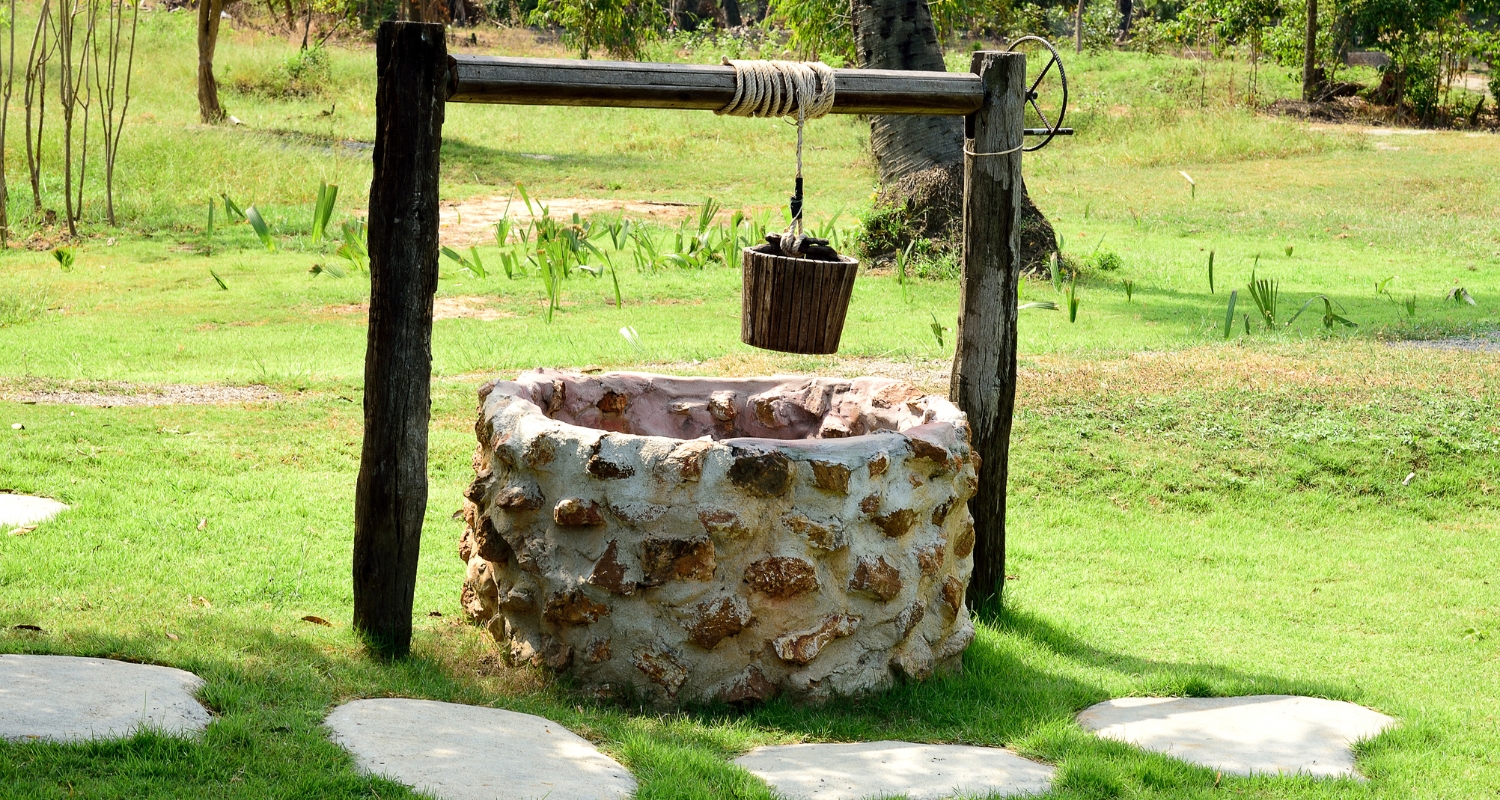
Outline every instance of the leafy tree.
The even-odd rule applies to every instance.
[[[530,24],[561,27],[565,44],[578,49],[581,58],[588,59],[594,51],[601,48],[619,59],[640,59],[646,44],[655,38],[665,26],[666,17],[661,4],[653,0],[542,0],[529,17]]]

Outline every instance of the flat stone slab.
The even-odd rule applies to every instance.
[[[1354,767],[1353,743],[1376,735],[1396,722],[1393,718],[1352,703],[1298,696],[1265,695],[1221,698],[1121,698],[1098,704],[1078,714],[1079,724],[1102,737],[1119,740],[1229,774],[1303,774],[1318,777],[1360,777]]]
[[[16,740],[40,739],[66,742],[129,736],[144,727],[175,735],[195,733],[204,729],[212,719],[209,713],[192,695],[204,682],[194,674],[173,668],[93,658],[27,655],[0,655],[0,737]]]
[[[0,493],[0,528],[7,528],[34,525],[48,520],[67,509],[67,505],[51,499],[18,494]]]
[[[610,800],[630,797],[637,783],[625,768],[559,724],[537,716],[497,709],[415,699],[387,698],[354,701],[334,709],[325,722],[334,741],[353,754],[361,769],[388,777],[445,800],[532,800]]]
[[[935,745],[893,741],[843,744],[805,744],[759,747],[734,762],[766,782],[779,794],[791,800],[860,800],[901,795],[911,800],[937,800],[960,794],[967,796],[1014,796],[1044,793],[1050,789],[1055,768],[1028,760],[1005,749],[958,745]]]

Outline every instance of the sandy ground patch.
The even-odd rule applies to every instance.
[[[490,299],[476,296],[439,296],[434,299],[434,320],[455,319],[473,319],[488,321],[514,317],[516,315],[489,306]],[[368,315],[368,303],[357,303],[327,306],[320,310],[322,314],[334,316],[357,315]]]
[[[698,203],[665,202],[583,198],[567,198],[533,201],[534,215],[519,197],[508,192],[456,202],[443,203],[440,207],[440,243],[447,246],[458,247],[494,243],[494,224],[507,215],[515,222],[522,225],[541,214],[541,206],[546,206],[552,219],[569,220],[576,212],[581,218],[622,214],[630,218],[659,223],[674,223],[696,216],[700,207]]]
[[[71,382],[63,383],[34,381],[26,383],[8,385],[0,384],[0,400],[29,404],[57,404],[99,407],[185,405],[216,405],[275,401],[281,399],[280,395],[268,387],[259,385],[241,386],[169,384],[163,385],[149,385],[120,382]]]

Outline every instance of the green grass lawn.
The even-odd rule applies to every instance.
[[[547,715],[596,742],[641,779],[640,798],[769,797],[731,758],[758,743],[892,738],[1007,746],[1059,766],[1055,797],[1466,798],[1500,794],[1500,583],[1500,363],[1493,354],[1411,347],[1407,341],[1496,331],[1500,287],[1500,157],[1494,137],[1320,131],[1226,107],[1230,66],[1216,65],[1201,109],[1196,62],[1122,54],[1070,58],[1080,135],[1026,160],[1028,183],[1078,265],[1114,252],[1120,267],[1082,271],[1078,322],[1061,312],[1025,312],[1010,490],[1007,606],[984,614],[961,675],[816,709],[776,702],[743,714],[712,708],[667,714],[592,701],[534,669],[506,666],[487,634],[461,621],[455,512],[470,475],[475,388],[486,378],[537,366],[592,366],[704,373],[914,371],[936,389],[953,334],[937,342],[931,323],[952,327],[958,287],[952,279],[921,279],[903,289],[886,270],[860,276],[839,358],[768,356],[738,343],[738,270],[619,270],[623,307],[616,307],[610,278],[573,274],[550,326],[540,279],[494,276],[498,247],[481,248],[492,275],[482,280],[445,262],[439,297],[498,317],[436,322],[430,504],[419,573],[415,656],[397,665],[371,662],[348,627],[354,477],[358,467],[367,278],[308,274],[335,249],[307,238],[318,180],[344,186],[336,223],[363,206],[369,178],[369,141],[370,49],[335,48],[326,96],[290,100],[226,93],[244,127],[200,128],[191,103],[191,19],[151,15],[149,69],[125,141],[125,227],[85,238],[67,273],[45,252],[0,252],[0,392],[267,384],[276,400],[224,405],[103,408],[0,400],[0,488],[57,497],[75,509],[25,535],[0,536],[0,651],[106,656],[188,668],[208,681],[200,697],[218,716],[200,741],[151,736],[83,746],[0,743],[0,795],[7,797],[405,797],[405,787],[359,774],[318,725],[334,704],[358,697],[405,696],[491,705]],[[767,206],[783,199],[789,126],[686,113],[464,107],[451,109],[444,149],[446,198],[498,193],[521,181],[538,197],[610,197]],[[1281,691],[1362,702],[1401,720],[1358,754],[1367,782],[1227,777],[1083,734],[1071,716],[1091,703],[1124,695],[1221,695]],[[874,179],[858,120],[827,119],[810,128],[809,179],[818,215],[862,214]],[[1320,303],[1290,326],[1267,332],[1245,290],[1251,273],[1280,280],[1282,320],[1316,294],[1334,299],[1357,327],[1324,331]],[[225,81],[271,71],[289,52],[282,40],[239,31],[221,49]],[[205,235],[206,203],[220,191],[262,207],[277,233],[272,253],[243,225]],[[1048,280],[1028,280],[1023,300],[1062,300]],[[1231,339],[1222,334],[1228,292],[1239,292]],[[25,214],[31,198],[12,189],[12,214]],[[1443,300],[1461,285],[1478,305]],[[1266,72],[1272,91],[1287,91],[1286,77]]]

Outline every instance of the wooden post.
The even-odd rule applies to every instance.
[[[983,105],[966,119],[963,251],[963,271],[956,351],[949,396],[969,417],[974,448],[981,459],[978,494],[968,502],[976,527],[974,568],[968,593],[970,607],[1001,597],[1005,578],[1005,516],[1009,442],[1015,394],[1019,249],[1017,230],[1022,198],[1021,153],[1024,120],[1025,58],[1023,54],[984,51],[973,53],[971,70],[981,77],[985,89]]]
[[[363,450],[356,491],[353,566],[353,624],[378,656],[398,658],[409,653],[415,581],[428,486],[427,466],[433,303],[438,274],[438,205],[439,155],[448,73],[443,25],[386,21],[377,35],[376,135],[368,223],[371,287],[365,375]]]

